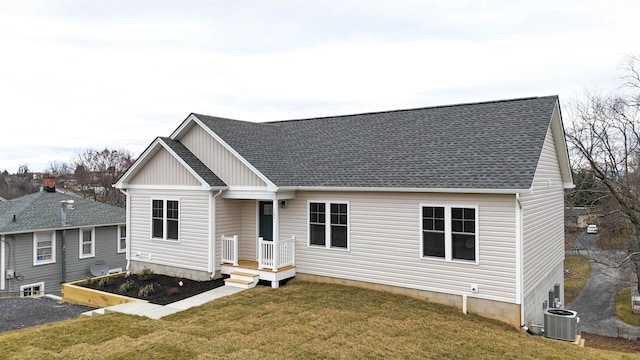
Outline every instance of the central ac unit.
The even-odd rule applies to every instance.
[[[579,319],[576,311],[559,309],[548,309],[544,314],[544,332],[546,337],[560,340],[571,341],[575,341],[576,337],[579,333]]]

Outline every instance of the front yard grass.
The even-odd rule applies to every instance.
[[[262,286],[230,296],[157,320],[115,313],[94,317],[86,317],[0,334],[0,354],[3,359],[266,359],[573,359],[640,359],[640,356],[579,347],[571,343],[529,335],[506,324],[471,314],[465,315],[458,309],[400,295],[345,286],[293,281],[278,289]]]
[[[588,258],[581,255],[566,255],[564,265],[565,270],[564,285],[564,298],[565,304],[570,304],[576,299],[590,277],[591,273],[591,265]]]

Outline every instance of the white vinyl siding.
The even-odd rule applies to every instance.
[[[280,211],[280,238],[296,237],[296,271],[302,273],[454,294],[470,294],[470,284],[479,284],[479,293],[472,296],[513,303],[516,297],[515,224],[515,195],[434,194],[357,192],[341,193],[297,192],[296,199],[286,201],[288,206]],[[421,218],[419,208],[421,204],[442,204],[452,206],[463,204],[476,204],[478,211],[478,264],[467,261],[426,261],[420,256],[421,246]],[[338,199],[349,203],[350,251],[318,251],[318,247],[308,247],[308,202],[324,201],[328,199]]]
[[[181,191],[138,189],[130,189],[131,208],[130,213],[130,234],[131,260],[178,267],[186,269],[208,271],[209,238],[210,234],[209,227],[209,201],[210,193],[206,191]],[[179,197],[179,241],[158,241],[151,238],[151,207],[152,199],[176,199]]]
[[[187,148],[199,158],[202,162],[225,182],[228,186],[256,186],[261,187],[266,186],[265,182],[240,160],[208,133],[198,125],[194,125],[180,140]]]
[[[86,258],[95,257],[95,228],[82,228],[79,232],[79,258],[81,259]]]
[[[201,186],[201,183],[177,160],[166,150],[162,148],[155,154],[152,157],[145,165],[128,183],[133,184],[172,185],[189,186]]]
[[[541,284],[548,275],[546,269],[553,269],[564,260],[564,193],[554,140],[554,135],[549,128],[533,182],[532,193],[522,196],[523,212],[523,259],[524,281],[523,287],[525,298]]]
[[[40,265],[52,263],[56,263],[56,234],[52,231],[47,232],[39,232],[33,233],[33,265]]]

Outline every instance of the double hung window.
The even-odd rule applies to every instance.
[[[430,257],[441,258],[447,260],[462,260],[477,261],[478,239],[478,212],[476,206],[439,206],[423,205],[421,208],[422,257]]]
[[[152,202],[152,217],[151,221],[152,225],[152,238],[157,239],[172,240],[176,241],[179,240],[179,200],[170,200],[164,199],[160,200],[154,199]]]
[[[315,202],[309,202],[309,245],[328,248],[349,249],[349,221],[348,203],[344,202]]]

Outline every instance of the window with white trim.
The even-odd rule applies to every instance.
[[[117,251],[118,253],[122,253],[126,251],[127,242],[126,239],[126,226],[121,224],[118,228]]]
[[[34,232],[33,237],[33,265],[40,265],[44,264],[55,263],[56,259],[56,242],[55,231],[49,232]]]
[[[20,297],[39,297],[44,295],[44,282],[39,282],[41,283],[37,283],[25,285],[20,286]]]
[[[173,240],[177,241],[179,238],[179,200],[156,199],[152,199],[152,238],[156,239]]]
[[[477,261],[478,243],[478,215],[477,206],[453,206],[447,205],[441,206],[421,205],[421,256],[440,258],[447,260],[462,260]]]
[[[349,249],[349,226],[348,203],[344,202],[315,202],[309,202],[309,226],[308,230],[309,238],[309,245],[328,248]]]
[[[79,230],[79,258],[89,258],[95,256],[95,228],[84,228]]]

